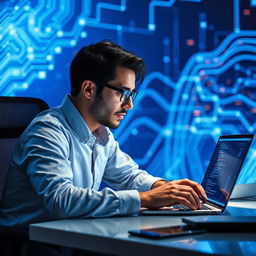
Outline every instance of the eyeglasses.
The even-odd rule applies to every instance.
[[[120,101],[123,102],[127,102],[131,96],[132,100],[133,102],[138,94],[138,91],[134,89],[135,90],[131,91],[127,89],[120,88],[110,85],[106,83],[105,84],[101,84],[101,85],[113,90],[121,92],[121,94]]]

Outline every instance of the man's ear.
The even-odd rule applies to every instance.
[[[81,89],[81,91],[87,99],[91,99],[95,97],[96,93],[96,84],[89,80],[85,80],[82,84]]]

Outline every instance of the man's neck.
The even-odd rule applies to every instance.
[[[87,103],[88,102],[86,102],[78,96],[75,96],[69,95],[69,97],[79,112],[86,123],[88,127],[91,131],[92,133],[96,133],[95,132],[101,125],[97,122],[91,118],[88,109],[89,111],[89,107]]]

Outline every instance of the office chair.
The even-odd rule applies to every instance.
[[[36,115],[42,111],[48,109],[48,105],[42,100],[37,98],[25,97],[8,97],[0,96],[0,200],[1,200],[3,192],[5,180],[8,172],[9,165],[14,147],[18,139],[21,134]],[[0,255],[9,256],[15,256],[20,254],[19,249],[20,242],[28,238],[28,227],[6,227],[0,226]]]

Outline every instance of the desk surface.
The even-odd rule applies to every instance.
[[[137,216],[135,217],[119,217],[96,219],[72,219],[53,221],[35,224],[30,225],[30,239],[32,240],[76,248],[107,253],[114,255],[155,255],[190,255],[240,255],[256,255],[256,233],[209,233],[156,240],[137,237],[129,235],[128,230],[146,228],[169,226],[173,226],[182,223],[180,217],[168,216]],[[229,203],[228,211],[233,215],[239,216],[242,215],[256,215],[256,201],[233,201]],[[238,207],[248,207],[246,208],[236,208]]]

